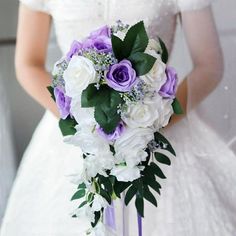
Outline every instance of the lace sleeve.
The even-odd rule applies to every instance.
[[[36,11],[40,11],[42,12],[49,13],[48,5],[46,3],[47,0],[19,0],[21,3]]]
[[[177,5],[178,11],[183,12],[181,11],[185,11],[198,10],[204,8],[210,5],[214,0],[177,0]]]

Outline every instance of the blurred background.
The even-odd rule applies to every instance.
[[[3,191],[4,184],[9,189],[14,178],[15,174],[15,170],[18,166],[25,149],[31,138],[33,132],[45,111],[25,93],[17,82],[15,77],[14,64],[14,56],[16,32],[18,4],[18,0],[0,0],[0,219],[0,224],[4,210],[9,191]],[[231,50],[236,48],[236,0],[218,0],[213,6],[220,37],[225,55],[225,61],[227,74],[231,76],[224,81],[218,89],[221,93],[231,97],[236,97],[234,88],[236,83],[236,72],[235,68],[236,54]],[[191,65],[188,54],[180,27],[178,27],[176,38],[176,42],[172,58],[172,62],[180,71],[182,77],[189,69]],[[219,125],[231,116],[230,112],[236,112],[236,101],[222,106],[222,120],[213,120],[214,113],[207,115],[212,116],[212,125],[220,128],[222,133],[226,127]],[[53,31],[52,31],[50,43],[48,51],[48,57],[47,68],[50,70],[54,61],[60,57],[60,53],[57,47]],[[233,138],[236,133],[236,120],[230,121],[235,123],[235,125],[231,124],[229,132],[227,130],[227,140],[232,149],[236,150],[236,140]],[[185,66],[178,67],[179,62],[178,57],[184,53],[187,62]],[[3,173],[8,169],[8,179],[2,177],[7,175]],[[14,168],[7,168],[9,166],[14,166]],[[5,117],[1,117],[2,113]]]

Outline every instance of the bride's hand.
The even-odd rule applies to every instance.
[[[17,37],[16,53],[15,58],[15,63],[17,79],[25,90],[37,101],[44,107],[52,112],[55,116],[59,118],[59,113],[55,103],[51,98],[47,88],[51,83],[50,75],[45,68],[45,64],[47,52],[48,41],[50,29],[50,25],[51,19],[49,15],[31,10],[27,6],[21,5],[19,9],[19,15]]]

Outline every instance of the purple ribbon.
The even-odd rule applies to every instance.
[[[113,201],[112,201],[111,205],[106,208],[105,211],[105,217],[106,225],[112,229],[112,230],[116,231],[116,230],[115,213]],[[142,218],[137,212],[138,228],[138,236],[142,236]],[[123,236],[125,236],[125,232],[124,225],[125,227],[124,212],[124,201],[123,203]]]
[[[142,217],[138,214],[140,213],[137,213],[138,223],[138,230],[139,236],[142,236]]]
[[[114,205],[113,201],[112,201],[110,206],[106,207],[105,212],[105,217],[106,225],[111,228],[111,229],[115,231],[116,230],[116,226],[115,217]]]

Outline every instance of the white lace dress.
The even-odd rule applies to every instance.
[[[202,139],[195,143],[189,138],[190,128],[187,120],[183,120],[166,132],[177,152],[177,157],[172,166],[166,170],[168,178],[163,187],[158,209],[146,203],[145,218],[143,222],[143,236],[234,236],[236,232],[236,206],[234,202],[236,198],[236,179],[235,175],[236,167],[236,160],[233,154],[206,125],[199,121],[198,128],[194,133]],[[46,112],[33,137],[24,157],[13,189],[0,235],[5,236],[86,236],[85,230],[89,227],[88,222],[84,219],[71,218],[70,213],[78,203],[71,203],[70,199],[76,188],[65,176],[67,170],[72,170],[75,165],[75,160],[79,166],[81,153],[79,149],[63,143],[57,122],[50,112]],[[172,49],[178,12],[203,8],[210,4],[210,0],[62,0],[22,0],[22,2],[35,10],[43,11],[49,13],[54,21],[58,42],[63,54],[67,51],[72,41],[84,37],[92,30],[105,24],[112,24],[118,19],[131,24],[143,19],[149,27],[149,35],[154,36],[159,35],[166,43],[169,49]],[[119,224],[117,236],[138,236],[137,227],[136,212],[133,203],[122,212],[122,206],[120,202],[115,205],[116,217]],[[123,235],[122,222],[123,217],[125,223]]]
[[[7,201],[13,181],[15,176],[16,170],[16,156],[14,151],[12,135],[10,127],[11,123],[10,114],[10,109],[8,103],[7,95],[5,90],[5,86],[2,75],[0,73],[0,130],[0,226],[3,217]]]

